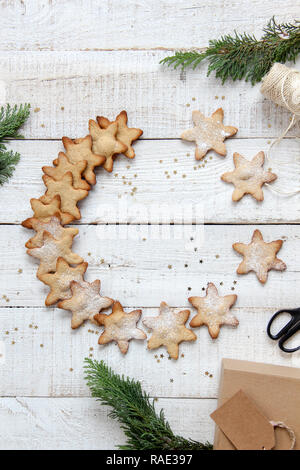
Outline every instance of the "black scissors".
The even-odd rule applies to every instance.
[[[300,330],[300,308],[296,308],[294,309],[283,309],[278,311],[273,315],[268,324],[267,329],[267,333],[270,338],[274,340],[279,340],[278,344],[280,349],[285,352],[290,353],[294,352],[300,349],[300,346],[293,348],[288,349],[284,346],[285,342],[289,339],[296,333]],[[291,319],[277,334],[273,335],[271,332],[271,327],[273,322],[278,316],[283,313],[287,313],[291,315]]]

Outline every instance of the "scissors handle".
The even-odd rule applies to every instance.
[[[273,335],[271,332],[271,327],[276,318],[283,313],[287,313],[292,314],[292,311],[287,309],[283,309],[278,311],[271,317],[271,318],[268,324],[267,329],[267,333],[270,338],[274,340],[277,340],[281,338],[287,332],[294,322],[293,316],[290,320],[277,334]]]
[[[297,332],[299,331],[300,327],[300,321],[298,320],[294,325],[287,333],[282,336],[278,343],[280,349],[285,352],[287,353],[291,353],[299,350],[300,348],[300,346],[293,348],[286,348],[284,345],[285,342],[290,338]]]
[[[291,348],[289,349],[284,346],[284,343],[290,338],[298,331],[300,330],[300,307],[295,309],[283,309],[278,311],[273,315],[268,324],[267,329],[267,333],[270,338],[274,340],[279,340],[278,344],[281,350],[289,353],[294,352],[300,349],[300,346],[295,348]],[[278,316],[283,313],[287,313],[291,315],[291,319],[277,334],[273,335],[271,332],[271,327],[274,321]]]

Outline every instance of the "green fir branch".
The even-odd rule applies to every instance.
[[[6,107],[1,107],[0,112],[0,186],[6,182],[13,174],[16,164],[19,162],[20,154],[7,149],[6,144],[9,139],[19,139],[24,137],[18,133],[18,131],[28,118],[30,113],[30,105],[26,104],[12,107],[7,103]]]
[[[152,450],[156,449],[165,450],[211,450],[212,446],[208,443],[201,443],[175,435],[172,431],[169,424],[165,419],[163,409],[159,414],[155,411],[154,402],[142,389],[140,382],[115,374],[103,361],[99,362],[86,358],[85,361],[86,379],[93,396],[104,405],[112,407],[109,416],[119,422],[127,438],[127,443],[123,446],[119,446],[119,449],[126,450]]]
[[[0,146],[0,186],[4,184],[12,175],[15,169],[16,164],[19,162],[20,158],[20,154],[16,152],[11,151],[7,151],[3,149]]]
[[[204,60],[208,60],[208,70],[207,75],[214,71],[217,78],[220,78],[223,84],[227,79],[251,81],[252,85],[260,81],[275,62],[285,63],[286,62],[294,62],[300,51],[300,30],[299,21],[295,21],[295,24],[289,23],[277,24],[273,16],[264,29],[264,33],[261,39],[257,40],[255,36],[244,33],[238,33],[235,31],[233,35],[227,35],[223,36],[219,39],[209,41],[209,45],[205,50],[178,51],[172,56],[163,59],[159,62],[175,68],[180,67],[184,69],[191,66],[194,69],[200,65]]]

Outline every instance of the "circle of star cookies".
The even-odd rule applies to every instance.
[[[119,302],[100,294],[100,279],[89,283],[83,279],[88,265],[80,256],[72,251],[73,238],[79,233],[77,228],[64,226],[75,220],[79,220],[81,216],[78,203],[88,196],[91,186],[96,183],[95,167],[102,165],[109,172],[113,170],[114,158],[121,152],[128,158],[133,158],[135,154],[132,145],[142,134],[142,129],[127,127],[127,111],[122,111],[113,122],[102,116],[89,121],[90,135],[73,140],[66,137],[61,138],[66,152],[60,152],[52,167],[43,166],[43,180],[46,187],[46,193],[38,199],[30,199],[34,215],[21,223],[24,227],[35,230],[36,234],[26,242],[27,253],[40,261],[36,277],[51,288],[45,302],[47,306],[58,303],[58,307],[72,312],[71,327],[77,328],[88,320],[103,326],[104,330],[99,339],[99,344],[117,343],[121,352],[126,355],[131,339],[145,340],[147,335],[136,326],[142,313],[140,309],[126,313]],[[185,326],[190,314],[189,310],[178,311],[161,302],[159,316],[144,319],[143,324],[153,331],[148,343],[148,349],[154,349],[165,345],[171,358],[177,359],[179,354],[179,344],[184,341],[195,341],[197,337],[193,331]],[[199,311],[190,323],[191,328],[206,325],[212,338],[217,338],[222,325],[238,326],[238,320],[229,311],[236,301],[237,295],[219,296],[215,285],[209,282],[205,297],[190,297],[189,301]],[[193,114],[195,128],[185,132],[182,137],[196,142],[196,158],[201,159],[211,148],[221,155],[226,155],[225,139],[235,134],[238,129],[223,124],[224,113],[220,107],[209,119],[197,110]],[[233,248],[245,258],[236,271],[241,274],[254,270],[261,283],[266,282],[269,269],[284,270],[287,266],[275,256],[282,245],[282,240],[265,243],[260,232],[256,230],[249,245],[234,243]],[[222,175],[222,179],[235,185],[233,199],[237,200],[248,193],[260,201],[263,197],[262,185],[275,179],[276,175],[263,170],[264,156],[263,152],[259,152],[250,162],[238,154],[234,153],[235,171]],[[111,314],[99,313],[113,305]]]
[[[226,156],[226,148],[224,140],[236,134],[238,130],[236,127],[230,126],[226,126],[223,124],[224,112],[222,108],[218,108],[210,117],[206,117],[199,111],[193,111],[192,116],[194,127],[185,131],[181,135],[181,139],[194,142],[196,143],[195,158],[199,160],[203,159],[209,150],[213,150],[218,154],[222,156]]]
[[[277,240],[267,243],[263,240],[263,236],[259,230],[255,230],[250,244],[236,243],[233,244],[233,249],[244,257],[237,269],[237,274],[246,274],[253,270],[261,284],[265,284],[268,278],[268,271],[271,270],[284,271],[286,268],[286,264],[281,260],[276,257],[276,255],[281,248],[283,243],[283,240]]]
[[[262,201],[264,198],[262,187],[265,183],[270,183],[276,179],[277,175],[263,169],[265,158],[264,152],[260,151],[257,155],[255,155],[251,161],[247,160],[243,156],[236,152],[233,155],[235,170],[231,172],[224,173],[221,177],[222,180],[228,183],[232,183],[235,187],[232,197],[232,201],[239,201],[245,194],[249,194],[258,201]]]

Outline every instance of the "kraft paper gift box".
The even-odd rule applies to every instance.
[[[296,436],[296,443],[294,448],[300,450],[300,369],[282,366],[244,361],[227,359],[223,359],[221,372],[218,404],[218,408],[225,403],[237,393],[241,390],[251,399],[265,416],[271,421],[279,421],[283,422],[293,430]],[[234,446],[221,430],[216,425],[214,444],[214,450],[235,450]],[[275,449],[289,449],[291,443],[288,433],[282,429],[276,429],[275,434],[275,438],[276,442]]]

